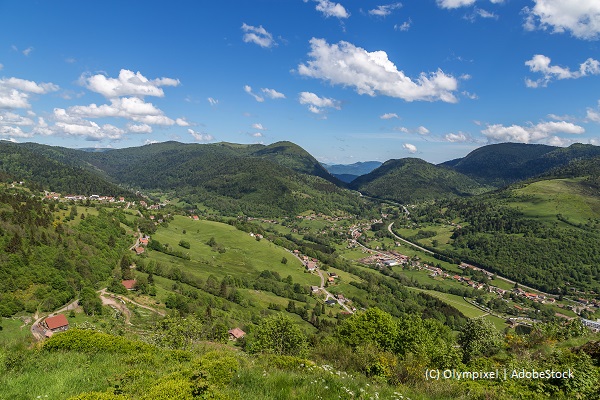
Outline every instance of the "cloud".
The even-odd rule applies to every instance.
[[[1,71],[4,67],[4,66],[1,62],[0,64],[0,69]]]
[[[71,64],[76,63],[77,61],[76,59],[72,57],[69,57],[65,59],[65,62]]]
[[[31,81],[12,77],[10,78],[4,78],[0,79],[0,109],[7,108],[11,109],[16,108],[30,108],[29,98],[31,94],[35,94],[40,95],[59,90],[59,86],[51,83],[38,83]]]
[[[140,97],[149,96],[164,97],[164,92],[160,86],[177,86],[181,83],[178,79],[166,78],[160,78],[149,80],[139,72],[135,73],[126,69],[121,69],[118,78],[110,78],[100,74],[89,76],[82,75],[80,81],[85,87],[92,91],[100,94],[109,99],[125,96],[133,96]]]
[[[272,99],[285,99],[286,97],[284,94],[277,91],[273,89],[266,88],[262,88],[261,91],[268,97]]]
[[[187,122],[182,119],[176,121],[164,115],[163,111],[155,107],[152,103],[148,103],[137,97],[124,97],[111,99],[111,103],[99,105],[93,104],[86,106],[71,106],[65,113],[71,115],[87,118],[95,118],[118,117],[132,120],[141,123],[155,125],[163,125],[167,126],[174,125],[187,126]]]
[[[568,67],[566,68],[558,66],[550,66],[551,60],[549,57],[540,54],[536,54],[532,59],[525,62],[525,64],[529,67],[531,72],[536,72],[542,74],[543,77],[534,81],[526,78],[526,86],[531,88],[546,87],[548,83],[555,79],[561,80],[564,79],[576,79],[587,76],[600,74],[600,62],[589,57],[586,61],[579,65],[579,69],[576,71],[571,71]]]
[[[586,119],[593,122],[600,123],[600,100],[598,103],[598,109],[587,108],[587,112]]]
[[[464,133],[460,132],[456,134],[454,133],[449,133],[444,136],[444,140],[450,142],[454,143],[455,142],[465,142],[470,140]]]
[[[33,126],[34,124],[33,119],[9,111],[1,110],[0,108],[0,125],[28,126]]]
[[[214,106],[218,104],[219,102],[218,100],[211,97],[207,98],[207,101],[211,104],[209,105]]]
[[[128,132],[135,133],[141,133],[145,134],[152,133],[152,128],[150,125],[146,124],[127,124],[127,128]]]
[[[536,143],[547,139],[552,135],[563,133],[570,134],[581,134],[585,132],[584,128],[569,122],[564,121],[541,122],[535,125],[531,124],[524,126],[517,125],[505,126],[500,124],[488,125],[481,133],[488,138],[489,142],[506,142],[529,143]]]
[[[260,123],[254,123],[252,126],[253,129],[260,130],[266,130],[266,128]]]
[[[262,26],[257,27],[249,25],[243,22],[241,29],[245,32],[243,36],[243,41],[246,43],[254,43],[264,48],[268,48],[272,47],[277,44],[273,39],[272,34],[266,31]]]
[[[400,117],[395,113],[386,113],[382,115],[378,118],[386,120],[394,118],[398,119]]]
[[[385,17],[391,14],[393,10],[398,9],[402,7],[402,3],[398,2],[386,5],[378,6],[374,9],[369,10],[368,13],[371,15],[379,16],[381,17]]]
[[[568,31],[576,38],[587,40],[598,40],[600,33],[600,3],[596,0],[534,0],[535,4],[533,8],[525,7],[523,10],[526,15],[524,26],[526,30],[533,30],[537,29],[546,30],[550,29],[554,33],[563,33]]]
[[[399,25],[397,24],[394,25],[394,30],[399,31],[408,31],[410,28],[412,24],[412,19],[409,18],[408,21],[406,21]]]
[[[467,7],[473,5],[478,0],[437,0],[437,3],[439,7],[447,9],[453,9],[463,7]],[[490,0],[491,3],[496,4],[502,3],[505,1],[503,0]]]
[[[419,126],[419,127],[415,129],[411,129],[404,127],[394,127],[393,130],[400,132],[409,134],[416,133],[420,135],[428,135],[430,132],[427,128],[423,126]]]
[[[473,12],[473,13],[465,15],[463,18],[471,22],[476,22],[477,18],[490,19],[498,20],[499,16],[496,14],[480,8],[476,7],[475,8]]]
[[[42,132],[37,132],[35,133],[47,134],[62,134],[70,136],[83,136],[86,140],[95,141],[99,141],[107,139],[118,140],[125,134],[125,131],[113,125],[109,124],[100,125],[92,121],[81,119],[76,120],[62,121],[57,121],[53,127]]]
[[[256,133],[252,133],[251,136],[253,137],[260,138],[264,136],[261,132],[254,132]]]
[[[326,108],[333,108],[337,110],[341,110],[341,103],[337,100],[330,98],[320,97],[314,93],[308,92],[301,92],[299,96],[299,100],[300,104],[307,105],[310,112],[317,114],[322,114]]]
[[[16,126],[0,125],[0,136],[5,137],[10,137],[10,141],[14,141],[14,137],[24,138],[28,138],[33,136],[34,135],[28,132],[24,132],[20,127]]]
[[[28,47],[28,48],[22,51],[22,54],[26,56],[29,56],[34,49],[33,47]]]
[[[152,140],[148,139],[144,141],[144,145],[149,145],[153,144],[160,143],[160,142],[156,140]]]
[[[413,154],[417,152],[417,148],[415,145],[408,143],[404,143],[402,147],[410,153]]]
[[[214,138],[211,134],[197,132],[191,129],[188,129],[188,133],[192,135],[197,142],[206,142],[214,140]]]
[[[244,91],[250,95],[258,102],[264,102],[264,98],[252,92],[252,88],[248,85],[245,85],[244,87]]]
[[[430,132],[427,128],[423,126],[419,126],[417,129],[417,133],[421,135],[428,135]]]
[[[305,64],[299,64],[298,69],[299,74],[328,81],[332,84],[337,84],[354,87],[358,93],[373,96],[378,94],[403,99],[407,101],[433,101],[440,100],[446,102],[454,103],[458,101],[454,93],[458,87],[458,80],[440,70],[428,75],[423,73],[414,81],[397,68],[388,58],[386,52],[382,51],[369,52],[348,42],[342,41],[337,44],[330,45],[323,39],[311,38],[311,49],[309,56],[313,58]]]
[[[335,3],[328,0],[312,0],[317,3],[316,10],[321,12],[327,18],[331,17],[335,17],[341,19],[345,19],[349,17],[350,13],[339,3]],[[304,2],[308,2],[308,0],[304,0]]]

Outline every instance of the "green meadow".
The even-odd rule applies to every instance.
[[[189,254],[191,260],[186,260],[155,251],[148,251],[148,258],[167,265],[180,267],[182,271],[188,272],[205,279],[211,275],[222,278],[228,275],[243,277],[257,276],[263,270],[277,271],[283,279],[291,274],[294,282],[304,285],[320,285],[320,278],[316,275],[306,273],[303,265],[294,255],[282,248],[277,246],[265,239],[258,241],[247,233],[238,230],[232,226],[217,222],[202,220],[197,221],[183,216],[176,216],[167,228],[160,227],[151,238],[163,244],[168,244],[173,248]],[[206,244],[212,237],[225,252],[215,251],[212,247]],[[179,246],[181,239],[190,243],[190,250]],[[285,265],[281,262],[284,257],[288,260]]]
[[[516,207],[522,211],[526,216],[531,217],[548,222],[553,222],[557,221],[556,215],[561,214],[571,222],[577,224],[581,223],[585,224],[590,218],[594,219],[600,217],[600,197],[591,193],[584,187],[583,178],[575,178],[573,179],[558,179],[541,181],[532,183],[522,188],[513,190],[516,195],[526,196],[524,200],[511,201],[509,205]]]

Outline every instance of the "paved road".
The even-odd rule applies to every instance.
[[[541,293],[547,297],[557,298],[559,296],[547,293],[546,293],[538,289],[533,288],[505,277],[499,275],[490,271],[480,268],[484,271],[495,274],[497,278],[509,283],[513,285],[518,284],[522,288],[526,289],[530,291]],[[420,250],[435,256],[436,253],[421,247],[415,244],[396,235],[392,230],[393,222],[388,225],[388,230],[394,237],[403,242]]]
[[[388,231],[397,239],[411,246],[416,248],[429,254],[435,254],[435,253],[429,250],[415,244],[398,236],[392,231],[392,227],[394,223],[393,222],[388,225]]]

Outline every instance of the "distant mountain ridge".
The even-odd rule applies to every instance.
[[[364,162],[358,162],[351,164],[322,164],[324,168],[332,174],[340,175],[341,174],[345,174],[358,176],[363,175],[369,173],[375,169],[382,165],[382,162],[376,161],[368,161]]]
[[[293,215],[309,210],[331,213],[337,210],[356,212],[364,201],[351,192],[344,189],[344,184],[330,174],[305,150],[290,142],[278,142],[268,146],[255,144],[249,145],[226,143],[204,144],[186,144],[175,142],[166,142],[138,147],[110,150],[102,152],[89,152],[30,143],[15,146],[71,168],[76,168],[111,182],[147,192],[172,192],[192,205],[203,204],[224,214],[262,215],[266,216]]]
[[[403,158],[405,159],[391,160],[387,161],[378,168],[367,174],[359,177],[350,183],[350,187],[361,192],[374,197],[408,203],[431,200],[441,198],[472,195],[484,191],[483,186],[467,176],[453,170],[432,164],[418,158]]]
[[[538,144],[500,143],[481,147],[473,151],[463,158],[452,160],[439,165],[449,168],[466,175],[484,185],[490,185],[496,187],[502,187],[512,183],[542,175],[553,169],[566,165],[573,160],[590,158],[600,156],[600,147],[586,144],[574,144],[566,148]]]

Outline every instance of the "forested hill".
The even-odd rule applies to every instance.
[[[288,142],[279,142],[269,146],[222,143],[201,145],[166,142],[146,146],[113,150],[95,153],[33,144],[26,144],[29,150],[57,160],[63,160],[111,180],[115,183],[145,191],[169,192],[193,204],[201,203],[228,215],[243,213],[254,216],[294,215],[309,210],[330,213],[339,210],[358,214],[364,207],[364,201],[354,194],[337,186],[338,181],[325,170],[316,160],[300,147]]]
[[[407,203],[459,196],[468,196],[482,191],[483,187],[472,179],[464,175],[450,169],[434,165],[420,159],[412,158],[407,158],[396,160],[390,160],[370,173],[359,177],[351,183],[351,187],[370,196]]]
[[[503,143],[484,146],[473,151],[463,158],[446,162],[441,165],[452,169],[468,176],[482,184],[499,187],[545,174],[554,169],[566,165],[571,161],[591,158],[600,156],[600,146],[577,144],[565,148],[536,144]]]
[[[336,178],[311,155],[305,150],[292,142],[284,141],[272,144],[253,152],[252,156],[263,158],[274,162],[280,165],[291,169],[297,172],[303,173],[320,177],[338,185],[344,184]]]
[[[0,140],[0,171],[4,181],[25,181],[27,185],[32,185],[38,190],[48,190],[68,194],[124,196],[131,198],[135,197],[132,192],[106,180],[97,174],[76,166],[77,164],[70,161],[70,165],[57,161],[37,152],[35,152],[24,146]],[[77,152],[69,149],[58,148],[56,154],[68,161],[68,152]],[[46,146],[50,153],[53,148]]]

